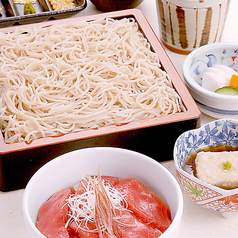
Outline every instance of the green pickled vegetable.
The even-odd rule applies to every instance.
[[[32,14],[36,12],[34,7],[32,1],[27,1],[24,5],[24,12],[25,16],[27,14]]]
[[[233,87],[227,86],[220,88],[215,91],[216,93],[228,95],[238,95],[238,89]]]

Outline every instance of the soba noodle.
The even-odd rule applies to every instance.
[[[139,29],[135,20],[126,18],[119,20],[109,19],[97,20],[90,22],[79,22],[66,25],[54,25],[47,27],[31,29],[25,32],[0,33],[0,89],[1,105],[0,118],[2,130],[6,143],[13,143],[21,141],[27,141],[38,138],[63,134],[88,128],[94,128],[164,115],[176,113],[182,110],[181,100],[175,91],[167,74],[162,70],[157,56],[151,49],[150,45]]]

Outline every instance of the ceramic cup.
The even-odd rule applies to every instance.
[[[193,50],[203,45],[219,42],[221,37],[227,16],[230,0],[157,0],[157,7],[159,24],[162,43],[170,50],[182,54],[188,54]]]

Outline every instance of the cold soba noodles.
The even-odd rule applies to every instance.
[[[95,128],[108,125],[124,123],[136,120],[181,112],[183,109],[181,101],[174,89],[168,75],[161,69],[158,57],[151,49],[150,45],[139,29],[137,24],[133,18],[117,20],[109,18],[87,22],[78,22],[66,25],[53,25],[48,27],[36,28],[23,32],[16,31],[8,34],[0,33],[0,74],[1,96],[1,113],[0,117],[2,130],[6,143],[13,143],[21,141],[27,141],[38,138],[63,134],[88,128]]]

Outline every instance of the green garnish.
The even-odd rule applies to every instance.
[[[238,95],[238,89],[234,87],[226,86],[221,88],[220,88],[215,91],[217,93],[227,95]]]
[[[33,4],[32,1],[27,1],[26,3],[25,1],[24,8],[24,12],[25,16],[27,14],[32,14],[36,12],[34,6],[33,8]]]
[[[224,170],[228,170],[229,171],[231,169],[232,165],[233,164],[229,161],[224,162],[222,163]]]

